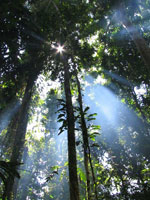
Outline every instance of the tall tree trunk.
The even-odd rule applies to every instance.
[[[63,59],[64,69],[64,85],[66,100],[67,121],[68,125],[68,154],[69,172],[69,177],[70,195],[70,200],[79,200],[79,189],[77,173],[77,163],[76,154],[75,135],[75,126],[74,113],[73,109],[71,92],[70,87],[70,77],[68,65],[65,55]]]
[[[95,199],[96,200],[98,200],[98,196],[97,189],[96,181],[93,167],[92,163],[91,154],[88,138],[88,132],[85,119],[83,108],[83,103],[82,99],[81,88],[79,80],[77,75],[77,71],[76,73],[76,77],[78,89],[78,98],[80,109],[81,120],[81,124],[83,139],[84,156],[84,162],[86,174],[87,184],[87,186],[88,200],[91,200],[91,193],[90,180],[90,176],[89,163],[90,165],[91,170],[92,174],[92,177],[94,185]]]
[[[91,200],[91,195],[90,178],[89,161],[88,151],[89,143],[88,139],[88,135],[85,119],[84,115],[83,106],[82,97],[80,83],[77,75],[76,73],[76,78],[78,90],[78,100],[80,108],[81,124],[82,133],[83,141],[84,157],[84,163],[86,175],[86,178],[87,182],[86,180],[87,190],[87,199],[90,200]]]
[[[28,187],[29,183],[32,178],[32,176],[31,175],[27,173],[25,176],[25,179],[23,181],[23,190],[18,192],[20,193],[19,197],[20,196],[17,200],[26,200],[28,193]],[[28,147],[26,147],[25,146],[24,151],[22,158],[23,163],[27,163],[26,162],[29,156],[28,153]],[[23,166],[25,167],[25,170],[27,170],[27,165]]]
[[[123,3],[120,4],[120,9],[119,16],[118,16],[122,24],[127,30],[135,44],[145,64],[150,75],[150,49],[145,40],[144,39],[137,30],[127,17],[126,15],[126,11],[125,11],[126,9]]]
[[[20,163],[21,161],[22,154],[25,141],[25,135],[27,126],[28,118],[28,113],[30,102],[31,99],[33,86],[35,81],[37,77],[37,74],[31,74],[29,77],[26,88],[24,96],[22,102],[22,104],[19,110],[17,119],[16,123],[17,125],[13,147],[11,156],[10,161],[16,163]],[[11,200],[13,195],[12,196],[14,185],[14,181],[16,181],[11,179],[13,178],[8,177],[7,182],[7,187],[6,187],[4,192],[3,199]]]
[[[95,199],[96,200],[98,200],[98,198],[97,185],[95,175],[93,166],[91,156],[90,146],[88,146],[89,156],[89,160],[92,174],[92,177],[94,185]]]

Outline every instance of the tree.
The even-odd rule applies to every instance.
[[[70,78],[69,69],[67,63],[66,57],[63,58],[64,70],[64,87],[66,98],[66,106],[67,118],[68,136],[68,155],[69,171],[69,175],[70,193],[70,199],[73,200],[79,200],[79,190],[77,172],[77,167],[76,154],[75,135],[75,123],[73,107],[72,103],[70,87]]]
[[[147,70],[150,74],[149,70],[150,62],[149,53],[150,55],[150,49],[144,38],[143,38],[132,24],[129,19],[127,19],[125,12],[126,14],[126,8],[124,4],[125,3],[121,3],[120,5],[120,9],[119,14],[118,16],[122,24],[127,30],[134,42],[144,62],[147,68]],[[136,4],[135,5],[136,7]]]
[[[106,16],[109,12],[109,14],[113,12],[112,18],[115,22],[116,23],[120,22],[121,25],[122,23],[123,28],[125,28],[128,32],[136,47],[140,54],[140,55],[144,62],[147,69],[148,74],[149,73],[149,69],[150,63],[149,57],[150,49],[146,41],[147,38],[144,38],[144,34],[142,37],[142,32],[140,31],[139,33],[140,27],[136,27],[131,21],[132,20],[133,21],[134,16],[139,14],[140,17],[139,17],[138,21],[142,21],[144,17],[143,15],[142,17],[143,12],[143,8],[148,7],[149,5],[146,0],[141,3],[141,1],[140,0],[136,2],[135,1],[131,2],[129,2],[124,0],[120,1],[116,0],[113,1],[106,1],[108,2],[102,1],[96,5],[100,7],[98,8],[102,10],[102,12],[107,12]],[[112,19],[111,22],[109,23],[112,23]],[[129,18],[130,16],[131,20]]]

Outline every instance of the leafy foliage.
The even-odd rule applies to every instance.
[[[81,138],[81,118],[80,114],[81,109],[77,105],[77,84],[75,80],[75,74],[79,75],[84,96],[83,101],[83,113],[87,126],[90,151],[93,170],[96,175],[96,184],[98,191],[98,199],[149,199],[150,193],[150,164],[150,136],[150,88],[149,69],[146,65],[142,53],[137,47],[132,32],[138,33],[145,46],[143,50],[146,55],[146,48],[150,42],[149,26],[150,18],[150,4],[148,0],[139,0],[133,1],[119,0],[83,1],[72,0],[61,1],[57,0],[33,1],[18,0],[14,3],[7,0],[1,3],[0,14],[0,63],[0,115],[1,147],[1,158],[10,160],[10,152],[15,148],[14,143],[18,137],[15,127],[21,126],[20,130],[25,129],[24,139],[19,141],[18,145],[25,146],[22,159],[24,164],[21,173],[16,170],[21,161],[17,163],[0,161],[0,177],[5,186],[9,177],[13,179],[21,176],[17,199],[65,199],[69,198],[67,167],[68,166],[66,149],[67,143],[64,132],[68,129],[67,114],[66,109],[68,105],[64,99],[64,70],[67,65],[70,80],[71,96],[73,100],[73,105],[76,139],[76,145],[78,157],[78,175],[81,194],[81,199],[86,199],[86,177],[83,165],[83,142]],[[57,89],[51,84],[40,88],[40,81],[33,85],[32,101],[29,108],[22,107],[24,100],[28,104],[28,99],[24,98],[27,84],[34,77],[34,83],[40,74],[44,75],[48,81],[59,81],[61,86]],[[64,54],[58,54],[55,47],[59,44],[64,46]],[[43,98],[42,93],[49,88],[46,99]],[[29,112],[28,124],[23,122]],[[104,98],[109,90],[108,100]],[[22,109],[25,116],[19,116]],[[94,190],[90,193],[94,199]],[[17,159],[21,159],[21,150],[19,155]],[[129,30],[126,22],[131,25]]]
[[[4,187],[7,187],[8,182],[7,181],[8,176],[13,182],[14,180],[14,178],[19,178],[20,180],[20,174],[18,172],[17,167],[18,167],[23,163],[17,163],[2,161],[0,161],[0,179],[3,181]]]

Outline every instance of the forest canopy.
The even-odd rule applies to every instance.
[[[0,1],[0,157],[0,199],[5,200],[89,200],[146,200],[150,199],[150,77],[150,0],[144,0],[18,0],[14,2],[10,0]]]

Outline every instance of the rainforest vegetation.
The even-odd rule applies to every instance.
[[[0,0],[0,7],[0,200],[47,200],[51,199],[59,200],[150,200],[150,73],[150,0],[14,0]]]

